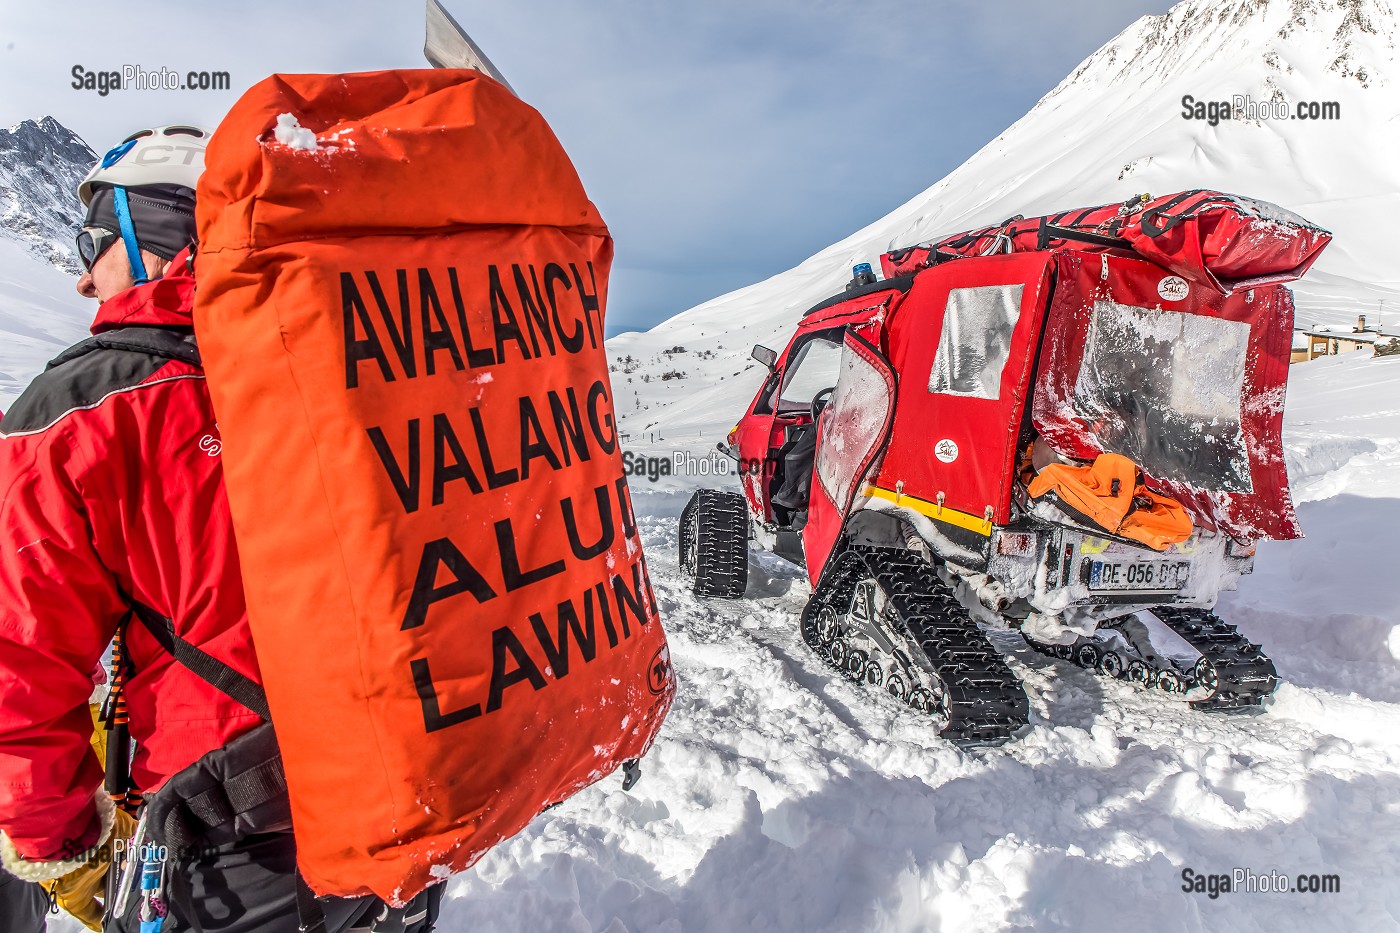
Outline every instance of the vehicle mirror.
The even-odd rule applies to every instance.
[[[773,372],[779,354],[775,351],[762,345],[755,344],[751,352],[752,358],[761,363],[769,370]]]

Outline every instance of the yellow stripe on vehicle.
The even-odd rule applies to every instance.
[[[983,516],[977,516],[908,495],[871,485],[866,485],[862,491],[865,496],[882,499],[915,511],[932,519],[990,537],[993,524]]]

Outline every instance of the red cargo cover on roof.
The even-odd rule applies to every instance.
[[[1195,189],[1147,200],[1135,197],[1124,203],[1070,210],[1033,218],[1014,218],[1004,223],[949,236],[929,245],[891,251],[880,257],[885,277],[909,273],[950,258],[1062,248],[1102,253],[1116,245],[1130,249],[1192,282],[1229,294],[1239,289],[1294,281],[1304,274],[1331,240],[1331,234],[1302,218],[1270,203],[1209,190]],[[1081,239],[1066,235],[1066,230],[1089,238]]]
[[[1065,250],[1057,254],[1058,282],[1048,315],[1033,405],[1033,423],[1050,445],[1064,455],[1088,460],[1105,451],[1129,456],[1141,466],[1152,488],[1177,499],[1190,511],[1198,526],[1217,528],[1240,540],[1291,539],[1301,535],[1289,494],[1281,435],[1293,313],[1292,295],[1280,285],[1248,289],[1230,296],[1182,281],[1145,260]]]

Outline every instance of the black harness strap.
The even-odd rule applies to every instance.
[[[264,724],[237,738],[178,775],[148,803],[148,818],[157,840],[178,852],[202,845],[219,845],[253,832],[262,832],[291,819],[280,749],[270,725]]]
[[[133,600],[131,603],[137,617],[160,645],[180,663],[202,679],[246,707],[264,720],[270,722],[271,718],[266,694],[262,687],[246,676],[208,654],[176,633],[173,621],[150,608]]]
[[[261,763],[261,764],[229,779],[224,785],[228,802],[235,813],[245,812],[278,795],[285,793],[287,789],[285,775],[280,758]]]
[[[192,845],[204,838],[209,829],[224,826],[236,818],[285,794],[287,789],[282,763],[279,756],[241,773],[224,779],[221,783],[183,800],[180,806],[170,808],[161,831],[166,842],[178,848]]]
[[[1037,247],[1042,250],[1050,248],[1052,242],[1056,240],[1074,240],[1108,248],[1131,249],[1131,243],[1120,238],[1093,233],[1083,230],[1057,227],[1042,221],[1038,231]]]
[[[283,762],[278,754],[170,806],[163,814],[159,831],[165,843],[178,849],[190,847],[205,839],[211,829],[235,825],[240,815],[249,813],[273,801],[286,799],[287,788]],[[173,621],[133,599],[131,604],[135,614],[160,645],[180,663],[204,680],[269,722],[271,718],[265,692],[261,686],[176,634]],[[296,902],[301,933],[327,933],[324,910],[298,870],[296,874]],[[256,730],[244,737],[242,741],[255,741]]]
[[[1083,209],[1074,219],[1062,224],[1064,226],[1073,228],[1078,226],[1083,223],[1088,216],[1100,208],[1094,207]],[[1060,225],[1053,218],[1050,222],[1056,225]]]

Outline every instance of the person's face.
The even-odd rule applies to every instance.
[[[119,237],[79,279],[76,286],[78,293],[86,298],[94,298],[104,302],[136,284],[131,272],[125,247]],[[147,279],[154,280],[162,276],[170,263],[155,254],[142,250],[141,255],[146,267]]]

